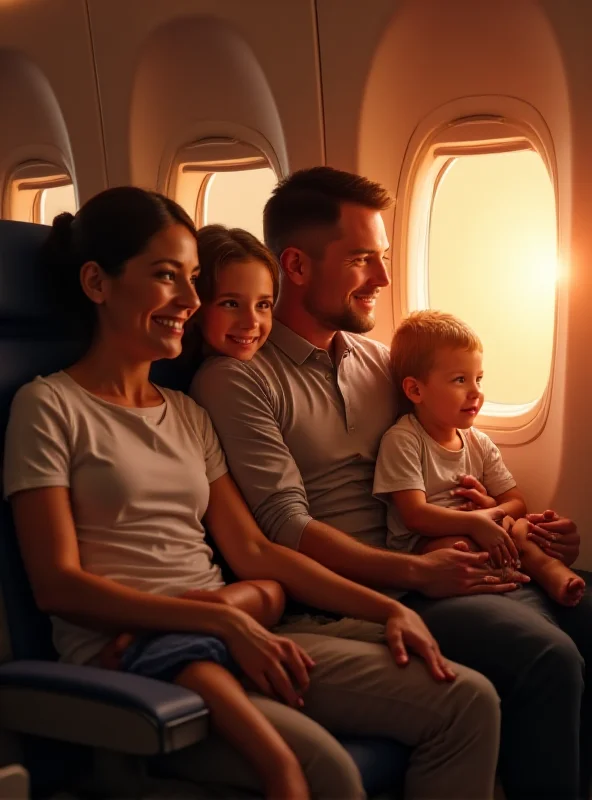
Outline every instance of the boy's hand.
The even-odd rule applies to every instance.
[[[468,475],[462,475],[459,479],[459,486],[451,491],[451,495],[465,498],[467,502],[463,503],[457,510],[468,511],[472,511],[480,509],[486,509],[495,507],[496,503],[495,499],[487,494],[487,490],[474,476]]]
[[[471,537],[478,545],[489,553],[494,564],[500,567],[519,563],[519,555],[514,542],[509,534],[501,525],[505,516],[504,510],[500,507],[496,507],[473,512],[474,525],[471,531]]]

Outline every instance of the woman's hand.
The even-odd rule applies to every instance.
[[[559,517],[553,510],[547,510],[540,514],[527,514],[526,518],[530,524],[528,538],[536,544],[548,555],[561,561],[569,566],[578,558],[580,546],[580,536],[574,522],[569,519]]]
[[[233,609],[224,639],[233,657],[243,671],[263,694],[275,699],[279,698],[296,709],[304,705],[302,696],[308,688],[310,682],[308,673],[315,664],[311,657],[300,647],[289,638],[278,636],[267,630],[246,613]]]
[[[406,666],[409,660],[408,650],[415,653],[424,659],[433,678],[438,681],[454,681],[456,675],[442,654],[436,641],[419,615],[402,604],[398,604],[398,608],[388,620],[386,626],[386,640],[396,663],[400,666]]]

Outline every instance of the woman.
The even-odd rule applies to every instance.
[[[4,493],[10,496],[23,557],[39,608],[54,616],[55,643],[63,659],[91,664],[114,632],[189,634],[169,648],[165,637],[140,635],[123,654],[124,668],[164,669],[163,677],[179,681],[204,654],[194,650],[198,637],[209,636],[225,646],[219,662],[242,675],[258,692],[250,698],[299,758],[313,797],[360,797],[363,792],[354,764],[329,733],[297,710],[304,700],[308,714],[348,732],[349,713],[344,693],[350,686],[337,686],[344,642],[322,643],[322,664],[291,639],[273,635],[256,619],[273,624],[274,586],[248,583],[228,595],[204,539],[202,518],[233,571],[245,581],[277,579],[291,596],[315,606],[385,624],[393,659],[407,668],[399,673],[386,648],[370,645],[362,667],[372,670],[371,685],[379,694],[379,719],[359,732],[397,737],[417,746],[407,778],[409,797],[490,797],[496,760],[499,719],[498,700],[491,686],[479,675],[461,668],[458,680],[420,619],[395,601],[339,577],[305,557],[269,543],[259,531],[226,470],[224,459],[207,415],[185,396],[153,385],[148,378],[152,361],[179,355],[183,328],[200,304],[193,283],[198,272],[195,228],[182,210],[166,197],[129,187],[105,191],[85,204],[75,216],[55,219],[49,268],[61,271],[65,294],[81,321],[91,321],[89,349],[79,361],[63,371],[23,386],[14,400],[7,435]],[[261,785],[243,762],[226,763],[223,777],[210,745],[185,754],[201,779],[248,787]],[[435,709],[429,726],[418,730],[411,713],[404,725],[389,703],[391,693],[403,693],[406,679],[426,684],[425,702]],[[325,637],[294,637],[312,651]],[[432,678],[419,660],[408,658],[405,645],[423,657]],[[223,730],[238,746],[249,747],[236,739],[236,725]]]

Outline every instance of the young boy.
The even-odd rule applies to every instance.
[[[559,603],[572,607],[580,601],[585,587],[585,582],[563,563],[547,555],[530,539],[524,500],[498,449],[487,435],[472,427],[485,399],[481,390],[483,348],[476,334],[461,321],[449,314],[428,310],[413,313],[396,329],[391,348],[391,363],[398,392],[399,408],[403,415],[382,437],[375,471],[374,494],[388,504],[388,547],[406,552],[425,553],[464,541],[474,550],[487,550],[495,567],[520,566]],[[472,501],[467,503],[462,483],[469,483],[479,490],[471,493]]]

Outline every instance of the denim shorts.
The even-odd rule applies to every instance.
[[[211,662],[219,664],[238,676],[240,670],[232,658],[225,643],[214,636],[189,633],[165,633],[138,636],[126,649],[121,656],[120,669],[127,672],[168,682],[172,682],[187,665],[196,662]]]

